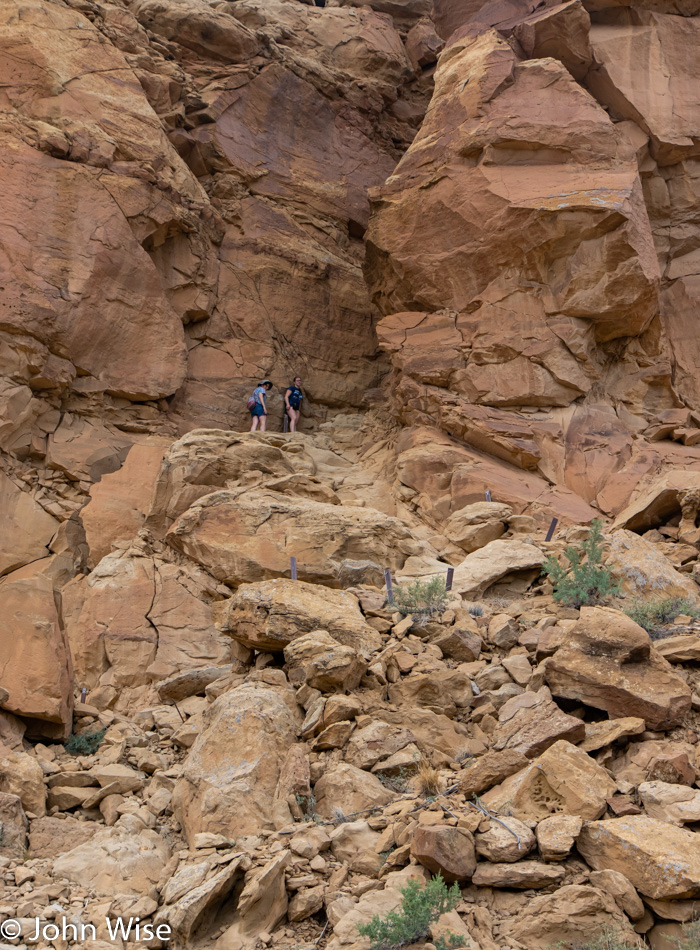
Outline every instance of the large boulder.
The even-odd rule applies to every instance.
[[[447,882],[470,880],[476,868],[476,860],[474,838],[468,830],[440,824],[418,826],[415,831],[411,843],[411,855],[421,864],[434,874],[441,874]]]
[[[24,752],[10,750],[0,746],[0,792],[16,795],[20,798],[25,811],[39,818],[44,816],[46,812],[46,790],[42,768],[36,758]]]
[[[321,629],[326,630],[336,641],[366,654],[380,648],[382,641],[378,633],[364,621],[357,599],[351,593],[284,578],[278,578],[251,584],[242,584],[228,602],[221,628],[249,648],[269,652],[281,651],[293,640],[305,633]]]
[[[12,575],[0,584],[0,610],[3,620],[0,636],[0,652],[2,663],[0,686],[4,687],[9,695],[1,704],[7,711],[31,720],[31,730],[35,733],[60,740],[66,738],[71,731],[73,698],[73,671],[69,647],[58,610],[51,580],[43,574],[38,574],[13,580]]]
[[[381,784],[375,776],[355,766],[347,764],[340,764],[326,771],[316,783],[313,790],[317,801],[317,814],[323,818],[334,818],[340,815],[349,816],[362,811],[387,804],[395,798],[395,794]]]
[[[498,810],[508,805],[511,814],[521,820],[542,820],[554,814],[574,815],[586,819],[596,819],[605,812],[608,798],[616,792],[616,783],[605,770],[590,757],[565,740],[559,740],[523,770],[512,775],[481,797],[491,810]]]
[[[154,896],[160,876],[171,855],[170,847],[164,839],[154,831],[141,827],[129,831],[117,826],[99,832],[84,843],[55,859],[53,865],[53,873],[58,878],[65,878],[79,885],[93,889],[97,894],[111,897],[115,894]]]
[[[545,661],[545,679],[554,696],[575,700],[606,711],[611,718],[642,717],[650,730],[667,729],[679,724],[690,708],[691,699],[689,686],[653,648],[648,633],[619,611],[601,607],[584,607],[581,611],[581,618],[570,631],[566,643]]]
[[[410,529],[397,519],[370,508],[339,506],[262,490],[243,491],[219,491],[201,498],[174,523],[167,533],[166,540],[172,547],[198,562],[220,580],[231,585],[283,576],[290,571],[290,555],[297,558],[299,577],[313,583],[337,585],[340,566],[344,560],[369,559],[393,569],[400,568],[408,556],[421,553],[423,545],[413,540]]]
[[[284,654],[290,680],[295,685],[299,686],[305,683],[312,688],[319,689],[323,692],[348,691],[357,687],[368,664],[357,651],[334,640],[326,630],[315,630],[292,641],[284,650]]]
[[[643,896],[662,900],[692,898],[700,895],[700,857],[695,833],[649,817],[641,815],[586,823],[577,841],[577,848],[588,864],[596,870],[610,869],[623,873]]]
[[[509,936],[522,945],[535,950],[546,950],[560,942],[574,946],[584,941],[592,941],[598,938],[601,932],[614,928],[621,941],[632,947],[637,945],[637,938],[627,919],[618,906],[614,898],[604,890],[586,885],[567,885],[550,893],[528,900],[516,917],[507,922],[506,930]]]
[[[535,692],[525,692],[506,701],[500,709],[498,714],[499,724],[493,735],[493,747],[494,751],[509,750],[519,752],[531,759],[540,754],[561,738],[576,743],[585,736],[585,727],[582,721],[564,712],[552,699],[550,691],[546,686]]]
[[[618,530],[612,534],[605,560],[606,565],[611,569],[614,579],[620,583],[623,592],[628,596],[648,600],[661,600],[675,598],[689,601],[696,605],[700,600],[697,584],[687,575],[679,572],[658,546],[629,530]]]
[[[174,789],[173,808],[190,842],[198,832],[205,831],[223,834],[233,838],[241,834],[255,834],[263,827],[270,827],[274,795],[288,746],[295,741],[301,721],[293,690],[249,682],[224,694],[205,711],[203,730],[195,742],[185,762],[182,776]]]
[[[469,555],[455,568],[453,590],[467,597],[476,597],[484,593],[490,586],[511,575],[534,579],[539,573],[545,557],[541,550],[534,545],[519,540],[494,540]]]

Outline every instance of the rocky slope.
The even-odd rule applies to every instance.
[[[697,243],[698,7],[694,2],[330,0],[322,7],[297,0],[8,0],[0,10],[0,161],[7,186],[0,201],[0,612],[0,917],[20,918],[25,940],[34,920],[95,924],[87,940],[46,939],[58,950],[76,942],[107,950],[106,914],[171,926],[174,944],[229,949],[314,946],[367,950],[356,925],[397,906],[405,881],[439,871],[461,885],[461,902],[431,936],[450,929],[483,950],[577,945],[609,925],[660,950],[694,917],[700,882],[697,858],[700,628],[688,614],[655,641],[621,612],[635,599],[698,604],[700,468],[693,319]],[[605,559],[621,588],[610,608],[563,609],[539,575],[544,558],[581,539],[596,514],[606,520]],[[300,372],[308,395],[300,434],[246,435],[245,397],[261,375],[283,385]],[[411,622],[385,604],[383,569],[400,582],[444,573],[454,567],[451,601],[428,623]],[[69,754],[64,740],[105,729],[98,751]],[[270,430],[282,427],[279,387],[273,394]],[[127,942],[155,950],[166,942],[141,934]],[[561,519],[554,541],[543,541],[551,516]]]

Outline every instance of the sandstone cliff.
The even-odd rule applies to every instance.
[[[693,0],[115,0],[4,0],[0,22],[0,511],[0,869],[6,888],[0,913],[22,919],[95,921],[94,950],[108,947],[104,916],[131,915],[172,927],[176,945],[238,950],[321,946],[367,950],[356,925],[397,908],[405,882],[439,871],[461,886],[461,902],[430,934],[455,933],[473,948],[525,950],[590,941],[611,925],[627,943],[645,934],[654,950],[696,916],[699,729],[700,350],[693,327],[700,289],[700,4]],[[561,607],[540,572],[545,558],[580,540],[596,516],[607,522],[603,557],[618,586],[605,607]],[[385,602],[384,568],[400,583],[444,574],[454,567],[453,592],[432,619],[403,617]],[[249,435],[245,399],[262,376],[275,380],[267,435]],[[307,396],[299,435],[283,435],[281,389],[300,373]],[[623,613],[662,602],[670,613],[651,637]],[[554,541],[543,540],[552,516],[560,520]],[[80,744],[104,732],[99,750]]]

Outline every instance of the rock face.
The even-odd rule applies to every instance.
[[[175,804],[178,816],[190,841],[202,830],[234,837],[239,834],[252,834],[268,821],[281,767],[287,748],[294,741],[301,720],[291,691],[258,684],[249,684],[227,692],[207,710],[204,729],[189,753],[183,774],[175,790]]]
[[[450,12],[437,18],[450,26],[436,72],[432,103],[417,137],[385,185],[373,193],[366,272],[374,300],[384,316],[378,327],[379,345],[389,354],[395,372],[394,408],[404,424],[435,427],[425,432],[425,457],[434,447],[432,471],[443,479],[442,497],[460,491],[467,478],[475,488],[483,471],[495,501],[563,514],[562,493],[567,488],[609,514],[622,509],[636,488],[661,469],[684,468],[672,441],[634,442],[638,431],[675,411],[679,394],[694,393],[689,367],[697,359],[694,342],[682,353],[696,288],[693,281],[694,251],[681,240],[660,238],[657,221],[677,228],[690,206],[696,214],[693,132],[700,120],[695,94],[686,90],[697,66],[697,19],[615,5],[568,3],[533,12],[532,5],[444,5]],[[481,453],[519,468],[523,488],[531,475],[545,475],[556,485],[557,501],[536,490],[516,500],[499,465],[488,470]],[[639,86],[633,80],[635,57],[653,43],[658,68],[669,76],[667,93],[657,86],[655,67]],[[464,474],[434,455],[445,433],[456,449],[461,442],[469,451],[463,455]],[[610,341],[626,337],[612,379],[607,379],[604,354]],[[693,441],[672,427],[661,438]],[[655,373],[647,372],[646,356],[653,354]],[[689,205],[678,196],[688,182]]]
[[[568,642],[546,661],[545,677],[553,695],[581,701],[596,708],[603,709],[612,717],[636,716],[644,719],[650,729],[668,728],[679,723],[690,707],[690,692],[686,683],[652,647],[647,633],[623,614],[607,608],[582,608],[582,618],[571,631]]]

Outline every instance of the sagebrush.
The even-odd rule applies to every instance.
[[[447,593],[444,578],[437,576],[428,581],[417,580],[404,586],[398,586],[394,588],[394,604],[399,612],[405,616],[412,615],[416,620],[427,619],[437,613],[442,613],[447,607]]]
[[[552,554],[547,558],[541,572],[549,576],[553,584],[555,601],[574,607],[598,604],[605,599],[620,592],[620,586],[612,580],[612,571],[602,563],[602,522],[596,519],[592,523],[588,538],[577,548],[569,544],[564,553],[568,565],[562,565]]]
[[[461,893],[457,883],[448,889],[441,875],[437,876],[423,886],[416,880],[412,880],[401,890],[402,896],[401,908],[390,912],[383,918],[376,914],[368,924],[358,924],[358,934],[370,938],[370,950],[397,950],[428,937],[431,925],[437,921],[441,915],[454,909],[461,897]],[[460,946],[459,939],[448,933],[446,941],[443,937],[439,944],[444,948]]]
[[[72,734],[65,740],[64,747],[67,753],[74,755],[92,755],[97,751],[105,736],[106,732],[106,728],[95,731],[90,731],[79,734]]]
[[[687,615],[694,619],[700,618],[700,611],[690,601],[677,597],[654,601],[634,600],[625,612],[632,620],[642,627],[654,638],[658,638],[662,632],[661,628],[670,622],[677,616],[682,614]]]
[[[645,948],[647,944],[639,937],[634,937],[616,928],[604,928],[597,936],[589,941],[564,945],[571,950],[632,950]],[[670,946],[675,945],[678,950],[700,950],[700,921],[683,925],[681,936],[666,938]]]

